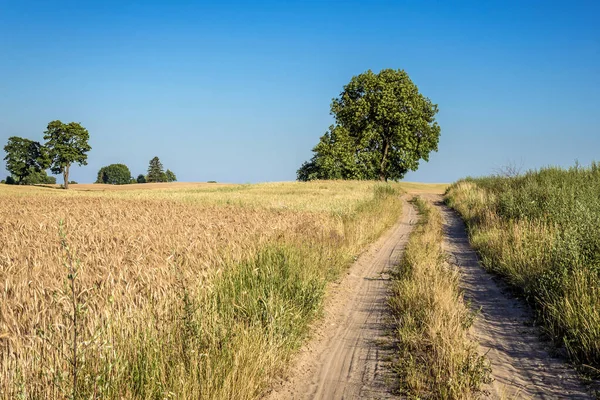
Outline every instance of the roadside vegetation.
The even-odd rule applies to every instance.
[[[438,210],[420,197],[413,201],[420,213],[420,222],[411,235],[400,264],[395,271],[389,303],[394,319],[394,335],[397,342],[397,352],[394,358],[394,368],[398,374],[399,391],[410,398],[455,399],[466,399],[477,398],[482,384],[489,381],[490,370],[487,361],[477,353],[476,343],[469,339],[467,333],[474,316],[465,303],[459,287],[459,270],[447,263],[442,248],[442,219]]]
[[[364,248],[397,220],[401,213],[400,185],[362,182],[319,182],[252,185],[212,185],[150,190],[62,191],[45,188],[0,186],[0,282],[0,399],[77,398],[250,399],[259,397],[307,335],[307,326],[319,313],[327,282],[335,278]]]
[[[512,177],[491,177],[458,181],[447,192],[447,202],[461,213],[468,225],[471,242],[478,252],[487,268],[501,275],[534,306],[540,322],[557,345],[565,348],[572,359],[589,374],[598,375],[600,368],[600,166],[594,163],[589,167],[576,166],[568,169],[548,168]]]

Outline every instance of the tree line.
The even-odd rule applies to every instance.
[[[113,184],[118,185],[136,183],[169,182],[177,181],[176,175],[172,171],[168,169],[165,171],[158,157],[154,157],[150,161],[146,176],[145,174],[140,174],[134,179],[129,169],[125,164],[113,164],[101,168],[98,173],[96,183]]]
[[[46,184],[56,184],[56,177],[48,176],[46,170],[50,169],[53,174],[62,174],[64,182],[63,187],[68,190],[69,183],[76,183],[69,180],[70,169],[73,164],[87,165],[87,154],[91,149],[89,143],[89,132],[79,123],[74,122],[64,123],[59,120],[49,122],[43,136],[44,143],[25,138],[15,136],[9,137],[7,144],[4,146],[6,167],[10,174],[2,183],[23,185]],[[163,166],[158,157],[154,157],[150,162],[146,175],[140,174],[135,180],[131,175],[129,168],[123,164],[112,164],[99,170],[96,183],[117,184],[156,182],[173,182],[177,180],[176,175],[169,169],[164,171]]]

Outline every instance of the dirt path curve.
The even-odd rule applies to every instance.
[[[479,343],[480,354],[486,354],[491,364],[494,381],[487,389],[490,399],[506,398],[529,399],[591,399],[574,371],[561,361],[551,356],[540,338],[540,331],[531,325],[531,314],[522,302],[507,295],[505,290],[480,265],[476,254],[470,246],[463,221],[455,212],[443,204],[441,196],[428,196],[441,211],[445,222],[445,235],[444,248],[450,256],[450,261],[459,266],[462,273],[462,286],[466,300],[470,302],[474,309],[480,309],[472,329],[473,338]]]
[[[271,393],[265,397],[270,400],[289,399],[370,399],[391,398],[388,365],[391,354],[385,349],[387,304],[389,276],[387,271],[398,261],[413,226],[417,219],[415,209],[406,201],[403,206],[403,215],[401,220],[370,247],[350,268],[339,284],[328,296],[325,303],[324,319],[320,321],[311,341],[300,352],[297,362],[291,370],[294,375],[288,380],[275,385]]]

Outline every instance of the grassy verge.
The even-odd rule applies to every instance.
[[[590,374],[597,375],[600,367],[600,235],[600,169],[596,164],[588,168],[575,167],[568,170],[552,168],[531,172],[519,177],[509,178],[494,177],[458,182],[451,187],[447,196],[449,204],[458,210],[468,224],[471,242],[481,256],[484,264],[487,268],[501,275],[531,303],[537,312],[541,324],[558,345],[564,346],[572,359]]]
[[[82,197],[51,193],[39,198],[26,196],[0,197],[0,214],[8,229],[0,230],[3,252],[0,258],[0,276],[6,283],[0,297],[0,399],[26,398],[254,399],[260,396],[306,337],[309,324],[319,313],[327,282],[333,279],[373,240],[398,220],[402,210],[397,186],[354,183],[284,184],[260,200],[264,206],[253,200],[235,207],[227,203],[228,193],[219,193],[221,206],[190,204],[186,201],[116,198],[114,193]],[[53,223],[63,210],[69,210],[64,224],[63,249],[57,248],[58,237]],[[343,193],[349,186],[361,191],[333,200],[321,192]],[[174,199],[179,199],[177,193],[167,193]]]
[[[422,219],[411,235],[402,260],[395,274],[389,303],[394,317],[395,326],[394,333],[398,344],[395,368],[398,372],[401,393],[413,398],[464,399],[476,398],[481,385],[489,379],[489,369],[484,357],[477,355],[476,346],[466,335],[474,317],[465,304],[459,288],[459,272],[446,262],[442,247],[442,221],[439,211],[418,197],[415,201]]]

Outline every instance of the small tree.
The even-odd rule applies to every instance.
[[[6,169],[16,178],[18,184],[27,184],[23,181],[32,173],[39,173],[48,168],[50,160],[44,148],[37,142],[24,138],[13,136],[8,139],[8,143],[4,148],[6,155],[4,159],[6,162]]]
[[[145,175],[141,174],[139,174],[137,178],[137,183],[146,183],[146,179]]]
[[[148,172],[146,179],[147,182],[166,182],[167,180],[166,175],[163,169],[163,166],[158,157],[154,157],[149,163]]]
[[[58,120],[48,123],[47,129],[44,133],[44,137],[51,161],[51,169],[54,174],[63,174],[65,189],[68,189],[70,168],[71,164],[76,163],[79,165],[87,165],[87,153],[92,149],[88,142],[89,138],[89,132],[79,123],[72,122],[65,124]]]
[[[131,182],[131,173],[129,169],[126,165],[122,164],[111,164],[111,165],[103,167],[99,170],[96,183],[100,183],[117,185],[128,184]]]
[[[167,182],[173,182],[177,181],[176,175],[170,170],[168,168],[165,173],[166,178]]]

